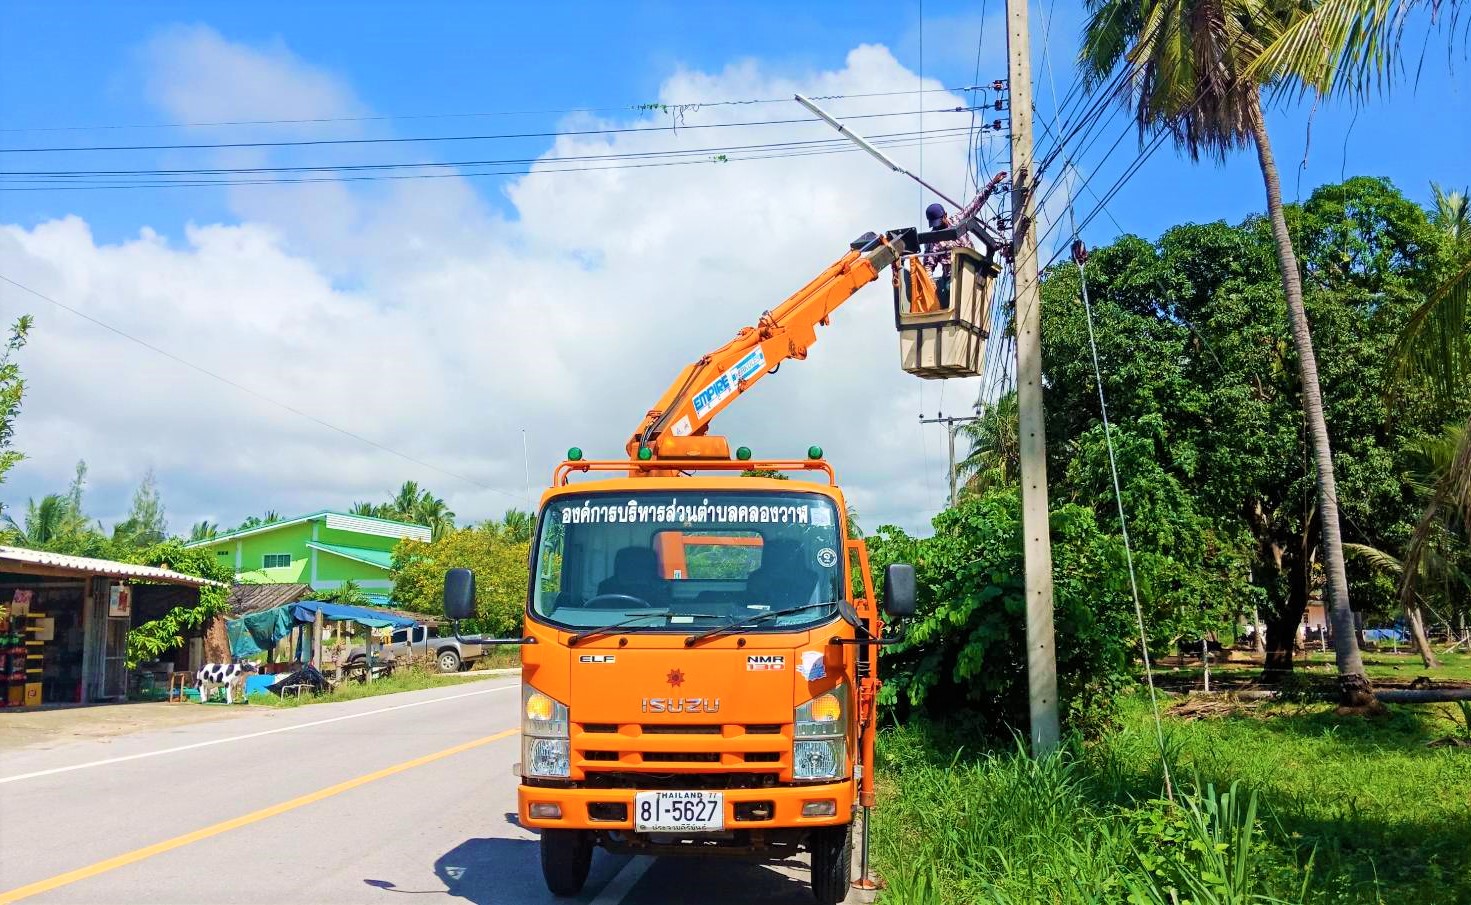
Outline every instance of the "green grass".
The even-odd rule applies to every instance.
[[[957,754],[957,739],[911,728],[885,732],[880,751],[881,805],[874,824],[875,860],[891,885],[885,904],[1167,901],[1172,886],[1191,902],[1434,903],[1471,902],[1471,748],[1427,748],[1426,742],[1465,730],[1457,707],[1398,708],[1382,719],[1336,718],[1327,705],[1266,707],[1235,716],[1189,722],[1166,718],[1166,745],[1182,802],[1197,788],[1196,810],[1163,802],[1159,755],[1147,703],[1137,695],[1120,702],[1121,726],[1096,742],[1074,742],[1058,755],[1037,763],[1008,750]],[[1188,888],[1197,879],[1210,883],[1239,865],[1244,881],[1202,891]],[[1240,784],[1225,820],[1208,816],[1234,782]],[[1257,810],[1254,822],[1244,818],[1254,792]]]
[[[304,694],[299,697],[292,696],[280,697],[268,692],[258,692],[249,696],[250,703],[280,708],[290,708],[320,703],[347,701],[389,694],[468,683],[490,678],[489,676],[464,676],[453,674],[442,674],[423,669],[414,668],[400,671],[391,676],[377,679],[371,682],[340,682],[335,690],[319,695]]]

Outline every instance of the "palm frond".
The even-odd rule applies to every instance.
[[[1426,507],[1409,541],[1403,563],[1400,592],[1402,602],[1413,602],[1418,592],[1418,586],[1437,555],[1436,542],[1451,524],[1458,524],[1465,528],[1471,528],[1471,421],[1461,432],[1459,442]]]
[[[1293,78],[1304,89],[1326,95],[1342,93],[1360,97],[1388,86],[1407,12],[1420,5],[1438,6],[1441,0],[1324,0],[1286,27],[1250,66],[1249,72],[1264,82]]]
[[[1310,90],[1323,95],[1344,95],[1362,100],[1376,91],[1386,91],[1402,68],[1400,48],[1410,16],[1427,10],[1432,23],[1455,33],[1462,25],[1460,0],[1322,0],[1292,22],[1264,50],[1247,71],[1262,83],[1290,78],[1304,91]]]
[[[1401,574],[1403,570],[1402,563],[1390,553],[1368,545],[1353,543],[1344,543],[1343,547],[1346,555],[1365,561],[1370,567],[1376,570],[1393,574]]]
[[[1396,383],[1409,379],[1424,379],[1442,398],[1454,399],[1462,382],[1471,378],[1471,336],[1468,332],[1468,300],[1471,296],[1471,254],[1467,254],[1451,277],[1441,284],[1410,317],[1393,352]]]

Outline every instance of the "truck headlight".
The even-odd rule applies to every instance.
[[[522,706],[523,766],[524,775],[538,777],[566,777],[570,775],[569,713],[566,705],[523,682]]]
[[[830,691],[822,694],[796,708],[793,750],[793,778],[800,780],[837,779],[846,773],[847,688],[842,684]]]
[[[532,777],[568,777],[570,773],[570,742],[566,739],[555,739],[528,737],[523,739],[523,774]]]

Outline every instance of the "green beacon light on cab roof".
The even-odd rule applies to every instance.
[[[814,445],[809,447],[807,454],[809,459],[815,460],[819,460],[823,458],[823,449],[819,446]]]
[[[641,446],[638,450],[637,455],[638,459],[644,461],[650,460],[652,457],[652,449],[646,446]]]
[[[583,457],[583,452],[581,448],[575,446],[570,448],[567,453],[567,459],[571,461],[580,461]]]
[[[752,452],[750,448],[746,446],[739,446],[736,451],[736,458],[740,461],[749,461],[752,457]]]

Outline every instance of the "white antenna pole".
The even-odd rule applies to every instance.
[[[886,155],[873,146],[861,136],[855,133],[803,95],[795,94],[794,99],[810,111],[835,128],[838,132],[851,140],[861,148],[893,171],[905,175],[914,180],[957,210],[961,209],[965,206],[952,199],[918,176],[899,165]]]
[[[529,477],[529,450],[526,431],[523,427],[521,431],[523,443],[523,463],[525,475],[525,482],[526,494],[529,510],[534,516],[536,507],[531,492],[531,487]]]

